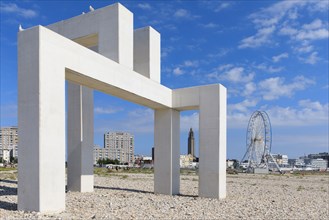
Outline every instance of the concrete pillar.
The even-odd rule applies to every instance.
[[[133,13],[119,3],[117,3],[103,9],[104,13],[100,12],[99,36],[98,45],[99,53],[127,67],[131,70],[133,70],[133,51],[134,47],[133,44],[134,40],[133,33]]]
[[[68,83],[68,116],[67,114],[68,127],[67,136],[68,134],[67,150],[68,154],[67,158],[68,166],[67,171],[68,184],[67,186],[69,191],[92,192],[94,183],[93,172],[93,120],[94,122],[93,113],[93,90],[83,86],[71,83]]]
[[[26,211],[61,211],[65,209],[65,82],[64,67],[60,65],[48,65],[53,63],[53,56],[48,55],[53,51],[45,49],[48,45],[45,44],[41,45],[39,40],[44,32],[38,26],[18,33],[18,130],[19,134],[18,177],[18,209]]]
[[[226,88],[221,85],[211,85],[200,88],[200,104],[199,133],[200,137],[199,170],[199,196],[203,197],[218,198],[226,198]]]
[[[151,27],[143,27],[145,28],[136,29],[134,32],[134,71],[135,71],[159,83],[160,83],[161,79],[160,74],[161,69],[160,62],[160,52],[161,48],[160,37],[160,33],[159,33]]]
[[[163,110],[155,110],[155,126],[154,133],[155,137],[154,139],[155,145],[154,149],[155,153],[154,166],[154,192],[157,193],[171,195],[179,193],[180,181],[180,167],[179,163],[180,149],[179,145],[180,143],[179,135],[180,127],[180,112],[172,109],[165,109]]]

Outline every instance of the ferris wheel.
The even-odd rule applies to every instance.
[[[260,168],[264,168],[268,167],[268,160],[271,155],[270,153],[271,149],[272,139],[271,124],[268,115],[265,111],[255,111],[252,115],[249,121],[247,129],[246,142],[247,151],[242,159],[241,164],[247,164],[246,167],[248,169]]]

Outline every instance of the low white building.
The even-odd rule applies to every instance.
[[[180,155],[180,167],[183,168],[189,168],[193,167],[193,156],[190,154],[186,155]]]
[[[294,165],[297,167],[304,167],[306,165],[304,159],[299,158],[298,160],[297,158]]]
[[[13,127],[4,127],[0,128],[0,158],[1,158],[6,162],[10,162],[10,157],[18,158],[18,128],[15,126],[11,126]]]
[[[234,160],[227,160],[226,163],[226,168],[230,168],[234,169]]]
[[[279,166],[285,166],[289,165],[288,160],[288,155],[276,154],[272,154],[273,157],[276,161]]]
[[[316,158],[318,159],[313,159],[311,160],[311,164],[313,168],[318,168],[320,170],[326,170],[328,166],[328,161],[321,158]]]

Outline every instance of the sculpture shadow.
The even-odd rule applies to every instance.
[[[153,191],[149,191],[133,189],[126,188],[112,187],[96,186],[93,187],[96,189],[102,189],[117,190],[131,192],[141,193],[148,194],[154,194],[154,192]],[[200,196],[196,195],[179,194],[173,196],[175,196],[184,197],[197,198]]]
[[[196,198],[200,197],[197,195],[191,195],[183,194],[179,194],[176,196],[185,197]]]
[[[17,180],[10,180],[4,179],[0,179],[0,182],[11,183],[17,184],[18,183]]]
[[[17,205],[16,203],[12,203],[3,201],[0,200],[0,210],[2,209],[6,210],[13,211],[17,210]]]
[[[110,187],[98,186],[94,186],[95,189],[103,189],[116,190],[125,191],[132,192],[141,193],[150,194],[154,194],[154,192],[150,191],[139,190],[135,189],[124,188],[114,187]]]
[[[3,197],[7,195],[17,195],[17,187],[0,186],[0,209],[9,210],[17,210],[17,203],[13,203],[5,201],[2,201]],[[17,181],[11,180],[0,180],[0,184],[1,182],[8,183],[12,183],[17,184]]]
[[[0,196],[11,195],[17,195],[17,187],[11,187],[5,186],[1,186],[0,191]]]

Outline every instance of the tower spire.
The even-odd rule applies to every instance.
[[[193,158],[195,157],[195,153],[194,149],[195,151],[194,140],[194,133],[191,127],[190,129],[188,139],[188,154],[190,154],[194,157]]]

